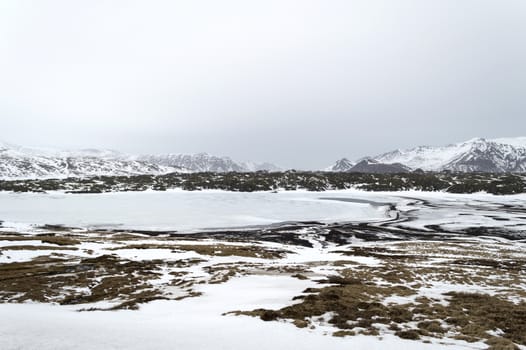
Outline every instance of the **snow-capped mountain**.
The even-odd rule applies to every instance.
[[[280,169],[276,166],[270,163],[236,162],[228,157],[220,157],[211,155],[204,153],[192,154],[194,155],[180,154],[148,155],[138,157],[139,160],[170,167],[177,167],[185,169],[192,172],[248,172],[264,170],[269,171],[279,171]]]
[[[399,149],[370,158],[380,163],[387,164],[393,164],[397,163],[402,164],[412,169],[421,169],[427,171],[441,171],[446,170],[462,172],[526,172],[526,137],[520,137],[516,138],[508,138],[490,139],[476,138],[460,143],[443,146],[421,146],[404,150]]]
[[[42,178],[85,177],[103,175],[119,175],[160,174],[175,172],[194,172],[203,171],[224,172],[235,171],[242,172],[263,170],[276,171],[280,169],[269,163],[238,163],[227,157],[219,157],[202,153],[194,155],[185,155],[177,154],[136,156],[105,149],[88,149],[69,151],[46,149],[27,148],[15,145],[0,142],[0,179],[27,178]]]
[[[78,177],[104,175],[121,175],[154,174],[166,173],[181,170],[177,168],[164,166],[133,159],[126,155],[115,151],[90,149],[75,151],[60,151],[45,149],[32,149],[4,143],[0,143],[0,178],[25,178]]]
[[[414,169],[419,168],[424,170],[435,171],[447,170],[465,172],[526,172],[526,138],[502,139],[487,140],[482,138],[477,138],[465,142],[439,147],[422,146],[406,150],[397,150],[374,157],[375,160],[386,163],[401,163]]]
[[[334,164],[326,169],[328,171],[340,172],[344,172],[349,170],[356,164],[345,158],[343,158],[339,160]]]
[[[177,154],[151,155],[139,156],[138,159],[152,163],[172,167],[180,167],[192,172],[209,171],[217,172],[240,171],[244,171],[244,168],[229,158],[227,157],[220,157],[209,155],[206,153],[193,154],[195,155]]]

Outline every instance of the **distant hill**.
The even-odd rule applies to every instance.
[[[382,174],[405,173],[411,172],[410,168],[398,163],[389,164],[381,163],[373,159],[367,159],[359,162],[346,171],[353,172],[361,173]]]

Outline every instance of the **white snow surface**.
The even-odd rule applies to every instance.
[[[191,191],[174,190],[163,192],[148,191],[99,194],[69,194],[59,193],[47,194],[25,193],[0,193],[0,220],[5,221],[4,226],[8,227],[13,224],[60,224],[71,227],[104,228],[125,228],[163,230],[191,230],[264,225],[287,221],[318,220],[327,222],[346,221],[370,221],[385,220],[387,216],[385,207],[372,206],[366,203],[357,203],[319,199],[323,197],[338,197],[345,198],[350,195],[344,191],[332,191],[321,193],[302,191],[272,193],[268,192],[259,192],[245,193],[222,191]]]
[[[307,288],[320,286],[312,280],[302,280],[283,275],[248,275],[233,278],[222,284],[195,284],[195,291],[202,292],[203,296],[176,301],[155,301],[141,305],[138,311],[129,310],[77,312],[79,308],[92,306],[87,304],[66,306],[36,303],[0,304],[0,350],[127,349],[131,350],[150,349],[252,349],[256,350],[277,349],[395,349],[483,349],[488,347],[482,343],[468,343],[451,339],[435,340],[430,344],[402,339],[388,333],[378,337],[360,335],[342,338],[330,336],[335,329],[322,325],[313,329],[300,329],[287,322],[266,322],[247,316],[222,316],[226,312],[262,308],[277,309],[293,303],[292,298]],[[384,221],[393,219],[384,203],[395,203],[400,211],[414,214],[419,218],[403,224],[421,228],[430,223],[444,224],[453,220],[460,226],[492,222],[485,215],[498,205],[509,204],[524,206],[526,195],[498,196],[482,193],[468,195],[411,191],[405,192],[369,192],[347,190],[318,193],[301,191],[272,193],[268,192],[238,193],[219,191],[188,192],[182,191],[120,193],[83,195],[56,193],[52,194],[18,194],[0,193],[0,219],[10,219],[4,225],[31,230],[27,223],[44,223],[51,218],[58,224],[77,223],[81,226],[99,225],[114,217],[109,225],[149,227],[159,219],[161,226],[192,229],[222,225],[233,226],[282,221],[290,218],[311,220],[315,217],[328,220]],[[94,256],[111,253],[133,260],[153,259],[175,260],[201,257],[195,252],[175,252],[170,249],[125,249],[110,251],[117,243],[81,242],[78,251],[63,251],[59,253],[87,256],[86,249],[94,250]],[[341,260],[342,256],[312,239],[313,247],[289,247],[293,251],[281,261],[292,264]],[[19,251],[6,249],[0,257],[0,263],[29,260],[39,255],[50,255],[52,251]],[[472,285],[435,284],[422,290],[423,295],[441,297],[446,290],[473,291]],[[266,261],[262,259],[228,256],[210,258],[205,264]],[[383,262],[373,257],[349,256],[344,259],[375,267]],[[524,219],[514,219],[510,213],[510,222],[496,221],[495,225],[524,225]],[[336,267],[322,265],[312,269],[314,273],[329,274]],[[410,300],[400,297],[390,297],[385,302],[403,303]],[[198,265],[187,270],[193,275],[203,273]],[[0,241],[0,248],[18,245],[10,241]],[[37,244],[38,240],[29,240],[19,244]],[[473,216],[459,215],[459,208]],[[145,238],[145,242],[152,242],[153,238]],[[426,200],[433,206],[423,205]],[[258,215],[245,216],[250,212]]]
[[[207,284],[200,287],[203,296],[175,302],[157,301],[142,305],[140,311],[110,311],[76,312],[77,306],[61,306],[46,304],[0,304],[0,350],[55,350],[124,349],[129,350],[152,349],[180,349],[217,350],[252,349],[256,350],[293,349],[311,350],[328,349],[334,350],[345,349],[416,349],[441,349],[444,345],[424,343],[401,339],[392,335],[385,335],[382,339],[361,335],[350,338],[339,338],[324,334],[322,326],[316,330],[299,329],[290,323],[280,322],[263,322],[259,319],[245,316],[221,316],[226,312],[237,310],[251,310],[257,308],[279,308],[290,304],[290,299],[306,288],[314,286],[313,282],[280,276],[250,276],[234,279],[222,284]],[[449,346],[448,349],[467,349],[460,346]]]
[[[97,194],[67,194],[58,192],[46,194],[36,193],[0,193],[0,219],[3,223],[1,231],[34,232],[37,225],[56,224],[72,227],[100,229],[132,229],[187,232],[228,228],[232,229],[280,223],[290,221],[353,222],[380,222],[393,219],[396,214],[388,210],[388,204],[394,204],[401,214],[411,216],[412,220],[400,224],[406,227],[425,229],[426,225],[440,224],[443,228],[456,230],[464,228],[480,226],[502,228],[518,231],[526,229],[526,223],[521,212],[511,213],[494,209],[506,203],[526,209],[526,194],[499,196],[484,193],[468,194],[454,194],[439,192],[404,191],[398,192],[368,192],[357,190],[344,190],[320,192],[297,191],[267,192],[232,192],[216,190],[196,191],[171,190],[167,191],[124,192]]]

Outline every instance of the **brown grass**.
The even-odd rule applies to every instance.
[[[500,263],[488,272],[485,268],[472,270],[473,276],[466,277],[466,270],[461,268],[440,266],[438,268],[409,266],[397,263],[390,263],[380,267],[362,267],[342,270],[340,276],[332,276],[319,282],[332,284],[331,286],[307,289],[304,294],[293,298],[302,302],[277,310],[260,309],[235,313],[259,317],[265,321],[288,319],[294,323],[303,325],[310,320],[330,312],[334,315],[328,322],[340,330],[334,335],[342,336],[358,333],[373,335],[380,331],[374,324],[386,324],[398,337],[415,340],[424,337],[443,338],[447,333],[454,334],[455,338],[471,342],[487,340],[492,349],[514,349],[515,344],[526,345],[526,303],[515,304],[503,297],[482,294],[449,292],[444,294],[450,305],[444,306],[433,299],[421,297],[408,304],[386,304],[381,301],[390,296],[409,296],[415,294],[421,285],[415,282],[424,277],[433,276],[434,280],[465,282],[481,281],[488,273],[516,271],[515,264],[504,266]],[[503,332],[502,337],[492,337],[488,332],[498,330]],[[378,279],[383,280],[385,285],[369,282]],[[416,322],[418,327],[410,327]],[[480,270],[482,277],[476,275]],[[445,321],[445,327],[439,320]],[[473,269],[471,262],[468,267]]]
[[[29,300],[44,302],[54,301],[63,304],[79,304],[96,302],[106,300],[121,300],[120,306],[129,308],[132,304],[136,304],[149,298],[162,298],[160,291],[153,289],[146,281],[159,276],[155,270],[159,269],[160,261],[133,261],[125,260],[112,256],[105,255],[96,258],[76,259],[62,259],[46,257],[40,257],[28,262],[4,264],[0,264],[0,300],[14,302],[21,302]],[[76,292],[72,288],[86,288],[90,291],[86,293]]]
[[[255,245],[237,245],[215,244],[197,244],[193,245],[189,244],[132,244],[124,246],[112,248],[112,250],[129,249],[167,249],[183,251],[193,251],[201,255],[216,256],[234,256],[258,258],[269,259],[275,259],[282,258],[287,254],[291,252],[279,249],[273,249]]]

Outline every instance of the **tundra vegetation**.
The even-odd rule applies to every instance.
[[[191,191],[211,189],[243,192],[304,189],[310,191],[340,190],[353,188],[368,191],[399,191],[406,190],[439,191],[454,193],[473,193],[482,191],[500,195],[522,193],[526,192],[526,175],[502,173],[453,173],[449,172],[435,173],[418,172],[395,174],[373,174],[342,172],[306,172],[302,171],[268,172],[261,171],[249,173],[230,172],[226,173],[174,173],[163,175],[105,176],[82,178],[19,180],[8,180],[0,181],[0,191],[29,192],[65,191],[71,193],[98,193],[118,191],[134,191],[180,189]]]
[[[76,305],[79,312],[101,311],[116,312],[121,309],[138,310],[142,304],[158,300],[177,302],[183,298],[200,298],[199,285],[225,283],[234,278],[255,275],[281,275],[306,281],[313,285],[292,299],[288,306],[278,309],[230,310],[224,317],[257,317],[263,322],[289,322],[307,331],[332,328],[331,335],[338,337],[364,335],[381,338],[388,334],[415,341],[443,344],[485,343],[488,349],[515,349],[526,344],[526,253],[523,242],[472,236],[444,236],[441,240],[432,235],[407,240],[402,234],[389,240],[359,240],[353,233],[359,226],[342,228],[304,224],[300,226],[292,225],[265,231],[258,229],[240,232],[206,232],[191,234],[172,234],[153,232],[98,231],[52,226],[40,227],[37,233],[0,232],[0,302],[11,303],[34,302]],[[20,260],[20,252],[25,252],[31,256]],[[320,251],[328,257],[320,260]],[[319,252],[311,258],[313,249]]]

